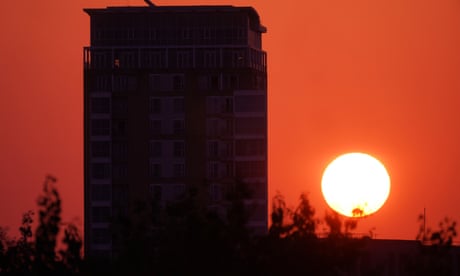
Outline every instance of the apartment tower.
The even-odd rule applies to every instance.
[[[252,211],[248,227],[256,233],[265,233],[267,228],[267,57],[262,48],[262,34],[267,31],[261,24],[257,12],[251,7],[217,6],[157,6],[148,1],[146,7],[113,7],[83,10],[91,17],[91,45],[84,48],[84,173],[85,251],[88,256],[111,256],[116,248],[111,232],[113,218],[122,215],[129,216],[137,201],[155,199],[164,205],[176,200],[193,187],[201,192],[203,204],[223,215],[228,204],[225,195],[238,183],[244,183],[252,192],[251,198],[245,201]]]

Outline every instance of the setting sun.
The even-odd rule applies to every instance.
[[[322,193],[328,205],[334,210],[343,215],[350,217],[361,217],[369,215],[377,211],[382,207],[389,195],[390,189],[390,178],[383,164],[375,158],[367,154],[361,153],[348,153],[338,157],[329,164],[323,173],[322,182]]]

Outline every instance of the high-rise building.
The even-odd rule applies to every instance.
[[[110,256],[116,246],[111,237],[111,218],[121,214],[129,215],[136,200],[152,197],[164,204],[177,199],[191,187],[201,189],[206,206],[225,214],[225,194],[238,182],[243,183],[254,193],[246,202],[253,212],[248,225],[254,232],[265,233],[267,229],[267,58],[262,46],[262,34],[267,31],[261,24],[257,12],[251,7],[217,6],[156,6],[149,1],[149,5],[144,7],[111,7],[100,9],[85,9],[91,20],[91,45],[84,48],[84,147],[85,249],[87,256],[98,255]]]

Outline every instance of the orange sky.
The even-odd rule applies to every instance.
[[[460,220],[460,64],[460,2],[456,0],[286,0],[282,1],[246,0],[215,1],[211,0],[156,0],[155,4],[228,4],[255,7],[269,31],[264,37],[264,48],[268,52],[269,78],[269,185],[270,197],[279,190],[293,206],[301,192],[308,192],[318,215],[322,218],[326,207],[320,188],[321,174],[327,163],[343,152],[362,151],[372,154],[385,163],[392,179],[392,190],[386,205],[376,214],[361,221],[358,231],[365,232],[374,227],[378,238],[414,239],[418,228],[416,217],[427,207],[428,225],[435,226],[445,215]],[[82,47],[89,44],[89,17],[81,10],[85,7],[104,7],[108,5],[145,5],[142,0],[89,0],[67,1],[58,0],[34,1],[4,0],[0,12],[0,176],[0,225],[18,226],[22,212],[35,208],[35,202],[46,174],[56,175],[63,199],[64,219],[83,221],[83,128]]]

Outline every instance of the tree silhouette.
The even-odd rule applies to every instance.
[[[316,230],[317,220],[314,218],[315,212],[314,208],[310,204],[310,203],[306,194],[301,194],[299,204],[292,214],[292,226],[290,230],[290,235],[301,238],[303,237],[308,238],[316,238]]]
[[[0,274],[29,275],[63,275],[122,274],[151,275],[178,275],[193,274],[210,275],[218,271],[220,275],[282,275],[288,272],[303,275],[353,275],[379,272],[377,267],[360,267],[359,262],[365,254],[364,245],[369,241],[368,237],[354,237],[352,233],[357,225],[357,218],[346,219],[332,211],[327,211],[322,219],[318,219],[306,194],[301,194],[296,208],[288,207],[282,195],[278,193],[272,200],[271,224],[266,235],[253,235],[246,225],[251,214],[251,206],[245,203],[252,196],[244,183],[235,182],[222,203],[226,212],[217,212],[202,201],[199,191],[192,188],[180,199],[166,203],[153,199],[150,205],[140,202],[131,205],[138,216],[134,219],[130,216],[113,220],[114,236],[119,235],[123,245],[112,260],[82,260],[82,237],[77,227],[72,223],[63,223],[61,219],[61,199],[56,187],[57,180],[51,176],[46,176],[42,193],[38,200],[38,225],[34,233],[32,228],[34,213],[30,211],[23,214],[18,239],[10,239],[5,228],[0,227]],[[423,216],[419,216],[419,221],[421,225],[417,237],[420,244],[420,253],[402,258],[400,271],[407,275],[451,275],[453,266],[452,245],[456,234],[456,222],[448,218],[440,222],[436,231],[423,229]],[[63,227],[62,249],[57,252],[58,237]],[[318,235],[317,230],[321,224],[325,227],[326,235]]]
[[[39,273],[44,273],[56,270],[56,253],[55,249],[61,221],[61,200],[58,192],[55,186],[57,179],[52,176],[48,175],[44,183],[43,192],[44,194],[39,197],[37,202],[39,207],[39,224],[36,230],[35,243],[36,254],[35,261],[36,268]]]
[[[439,249],[449,249],[452,245],[453,239],[457,236],[456,225],[456,221],[452,221],[449,217],[445,217],[444,220],[440,221],[438,225],[440,230],[434,231],[430,228],[425,229],[424,221],[425,219],[423,213],[417,218],[420,224],[419,231],[417,235],[416,239],[426,245],[431,245]]]
[[[33,219],[34,214],[31,210],[23,214],[21,227],[19,227],[20,237],[17,239],[9,239],[4,228],[0,228],[0,274],[28,275],[68,275],[80,271],[82,257],[81,256],[82,240],[77,227],[71,223],[67,224],[64,233],[63,243],[66,247],[60,250],[58,255],[56,254],[57,250],[57,238],[62,225],[61,220],[61,200],[58,192],[55,186],[57,179],[51,176],[47,176],[44,183],[43,190],[43,194],[39,197],[37,201],[39,209],[39,223],[34,233],[32,229]]]
[[[0,229],[0,273],[12,273],[27,274],[33,271],[34,247],[31,241],[32,234],[31,225],[33,221],[32,217],[34,212],[29,211],[24,213],[22,219],[22,223],[19,229],[20,233],[20,236],[17,240],[11,239],[7,236],[7,232],[5,228]]]
[[[79,231],[77,227],[73,224],[69,223],[64,231],[64,235],[63,242],[66,246],[65,250],[63,249],[59,251],[61,259],[66,271],[69,273],[78,273],[81,271],[82,261],[82,254],[81,256],[83,242]]]
[[[357,220],[356,218],[352,218],[342,219],[338,213],[332,210],[333,211],[326,211],[325,218],[324,216],[324,221],[329,229],[328,236],[331,237],[335,237],[339,236],[346,237],[351,237],[351,231],[356,229],[357,225]]]
[[[425,229],[424,217],[423,213],[417,218],[420,225],[416,238],[416,240],[420,242],[419,252],[420,254],[415,256],[407,261],[407,266],[408,270],[415,274],[412,275],[452,275],[452,270],[454,266],[452,262],[453,257],[452,246],[453,240],[457,235],[456,226],[456,222],[447,217],[443,220],[439,222],[437,231],[433,231],[430,227]]]
[[[283,197],[278,193],[272,200],[272,223],[270,227],[268,236],[258,243],[258,271],[268,275],[284,274],[288,271],[301,275],[340,275],[340,273],[351,274],[355,272],[364,242],[361,238],[352,238],[350,231],[356,227],[356,220],[344,220],[336,213],[327,213],[323,221],[315,217],[315,210],[311,205],[306,194],[301,194],[298,205],[294,208],[287,207]],[[318,237],[317,228],[323,222],[329,227],[328,235],[324,237]]]
[[[277,193],[272,200],[271,225],[269,229],[269,236],[273,238],[279,238],[283,237],[287,234],[288,230],[286,229],[285,220],[288,211],[286,205],[285,201],[281,194]]]
[[[169,202],[162,208],[158,208],[158,203],[154,203],[153,219],[156,224],[154,237],[156,252],[154,260],[156,271],[159,275],[178,275],[195,273],[204,274],[211,274],[215,271],[221,271],[223,267],[227,267],[221,275],[232,275],[245,273],[243,268],[248,269],[248,261],[252,252],[252,236],[247,226],[247,221],[251,213],[244,201],[250,196],[250,191],[240,181],[235,181],[229,189],[224,201],[219,203],[223,208],[211,209],[201,200],[199,188],[192,188],[180,200]]]

